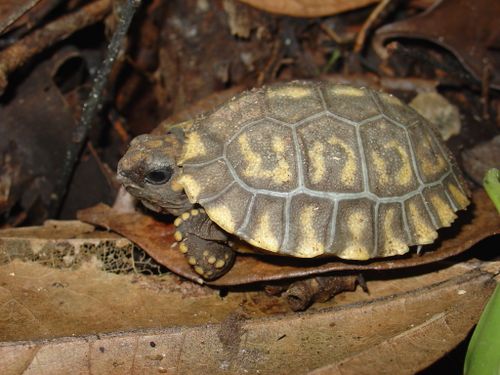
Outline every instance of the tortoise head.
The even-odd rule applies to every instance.
[[[141,135],[132,140],[126,153],[118,163],[118,178],[129,193],[140,200],[147,207],[157,212],[168,212],[175,215],[179,215],[192,207],[180,185],[176,181],[180,173],[180,169],[177,165],[176,160],[182,148],[182,137],[175,133],[170,131],[160,135]]]

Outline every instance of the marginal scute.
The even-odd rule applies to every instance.
[[[323,107],[320,96],[315,84],[307,82],[296,81],[285,85],[275,85],[266,89],[267,109],[267,115],[275,119],[291,124],[295,123],[305,118],[323,111]]]
[[[359,260],[366,260],[372,257],[372,253],[374,249],[374,242],[373,223],[374,219],[373,210],[373,202],[366,199],[359,199],[355,200],[346,200],[339,203],[335,244],[337,252],[337,256],[344,259]]]
[[[226,231],[230,233],[234,232],[236,225],[234,218],[233,220],[232,212],[226,204],[220,203],[222,204],[206,206],[206,211],[209,216],[213,221],[217,222],[220,227]]]
[[[379,115],[378,109],[375,103],[372,99],[370,93],[367,89],[356,88],[345,85],[332,85],[326,84],[322,86],[322,94],[328,110],[332,113],[336,115],[352,121],[359,122],[375,116]]]
[[[229,233],[234,233],[243,223],[247,214],[250,215],[246,210],[249,202],[251,198],[251,194],[237,184],[233,184],[226,192],[219,197],[211,201],[204,204],[206,212],[212,220]]]
[[[289,226],[289,235],[288,240],[282,251],[294,256],[309,258],[318,256],[323,254],[331,249],[327,249],[330,236],[331,223],[334,205],[331,200],[308,196],[307,194],[300,194],[293,197],[290,204]]]
[[[394,96],[389,94],[376,92],[372,92],[375,99],[379,104],[384,115],[390,118],[398,123],[403,126],[408,127],[412,126],[416,122],[422,119],[420,115],[412,108],[401,101],[401,100]]]
[[[271,197],[263,195],[258,195],[255,199],[249,221],[245,228],[240,229],[241,237],[253,245],[272,252],[278,252],[284,235],[284,230],[283,215],[285,204],[284,198]]]
[[[400,203],[379,204],[378,215],[378,256],[387,257],[385,256],[401,255],[407,253],[409,250],[407,236],[403,224],[402,208]]]
[[[451,194],[454,199],[458,204],[461,208],[466,207],[470,202],[469,200],[456,185],[451,182],[447,185],[448,190]]]
[[[434,187],[424,189],[423,193],[426,201],[435,218],[439,219],[439,227],[448,227],[457,217],[441,186],[439,185]]]
[[[202,128],[204,132],[222,144],[235,134],[246,124],[260,120],[265,117],[264,108],[264,95],[261,89],[256,91],[245,92],[234,98],[214,111],[209,115],[198,119],[195,124],[195,128]]]
[[[444,146],[439,146],[438,142],[440,142],[430,129],[429,129],[421,123],[417,123],[408,130],[416,158],[416,162],[420,175],[425,183],[433,182],[437,180],[449,170],[449,164],[446,157],[441,150]]]
[[[423,200],[420,195],[416,195],[405,202],[405,209],[412,239],[412,245],[420,245],[432,243],[436,239],[438,234],[433,227],[432,220],[429,216]]]

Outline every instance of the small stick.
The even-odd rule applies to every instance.
[[[64,16],[48,24],[44,27],[35,31],[4,50],[0,52],[0,95],[2,95],[8,83],[7,76],[16,69],[24,64],[37,54],[58,42],[66,38],[75,32],[97,22],[106,16],[111,11],[111,0],[99,0],[85,6],[73,13]]]
[[[0,20],[0,35],[5,30],[12,24],[20,18],[42,0],[30,0],[14,7],[16,8],[9,16],[2,20]]]
[[[489,120],[489,89],[491,78],[492,69],[490,63],[486,63],[483,69],[481,83],[481,90],[482,112],[482,116],[484,120]]]
[[[355,45],[353,51],[357,53],[361,53],[362,49],[363,49],[368,32],[372,29],[375,24],[380,18],[382,14],[391,3],[393,3],[393,0],[382,0],[375,8],[364,23],[356,38]]]
[[[74,167],[80,155],[97,112],[102,102],[102,95],[104,88],[108,82],[109,74],[122,46],[122,42],[125,37],[136,9],[140,6],[141,0],[127,0],[120,12],[120,18],[115,31],[109,43],[106,55],[103,62],[94,79],[93,86],[88,98],[83,106],[81,118],[77,127],[74,132],[72,142],[69,144],[63,166],[63,171],[55,186],[49,213],[50,217],[55,217],[59,212],[73,174]]]

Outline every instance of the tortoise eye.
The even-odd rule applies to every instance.
[[[174,170],[170,167],[168,166],[163,168],[150,171],[145,177],[146,182],[147,182],[154,185],[160,185],[164,184],[169,181],[172,176]]]

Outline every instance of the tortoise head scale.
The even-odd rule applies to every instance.
[[[176,162],[181,152],[184,135],[185,124],[174,125],[165,133],[157,135],[149,134],[141,135],[132,140],[126,153],[118,165],[118,179],[131,194],[139,199],[148,208],[156,212],[169,213],[177,216],[193,207],[189,201],[182,188],[176,181],[181,171]]]

